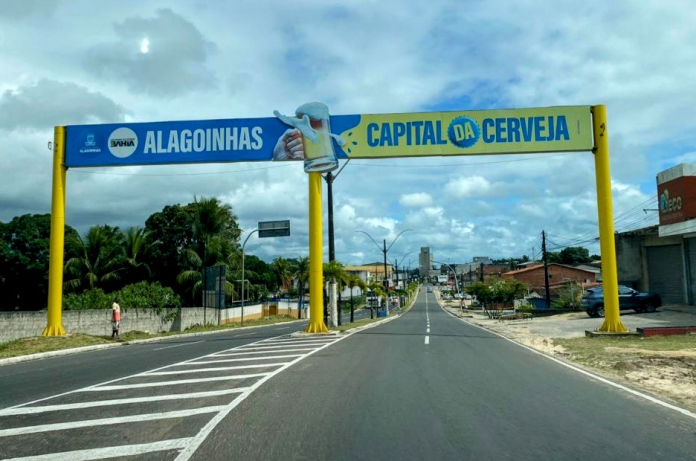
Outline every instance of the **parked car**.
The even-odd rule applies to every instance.
[[[619,293],[619,302],[620,310],[627,310],[631,309],[637,312],[655,312],[657,308],[663,306],[659,294],[647,292],[648,293],[639,292],[629,287],[619,285],[618,289]],[[603,287],[599,286],[587,290],[581,301],[581,305],[590,317],[604,317],[604,306]]]

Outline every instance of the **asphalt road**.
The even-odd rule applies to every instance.
[[[126,459],[131,460],[328,459],[504,459],[524,460],[695,459],[696,421],[578,373],[504,339],[449,316],[438,307],[432,294],[421,293],[414,308],[395,320],[346,337],[291,337],[287,334],[305,326],[299,323],[157,342],[0,367],[0,459]]]
[[[580,374],[499,337],[449,316],[438,307],[432,294],[421,293],[414,308],[400,318],[352,336],[318,352],[273,379],[237,407],[233,417],[227,418],[212,431],[191,459],[200,460],[257,459],[350,459],[565,460],[656,460],[692,460],[696,458],[696,421]]]

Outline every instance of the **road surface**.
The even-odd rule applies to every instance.
[[[291,338],[288,333],[303,326],[299,323],[113,349],[0,368],[0,460],[53,454],[51,459],[89,459],[122,458],[131,460],[330,459],[472,459],[557,460],[579,459],[694,460],[696,420],[578,373],[493,334],[451,317],[438,307],[432,294],[421,293],[414,308],[395,320],[349,336]]]

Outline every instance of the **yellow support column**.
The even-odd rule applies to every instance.
[[[323,264],[322,225],[322,179],[321,174],[317,172],[309,173],[309,256],[310,262],[309,275],[310,297],[310,321],[305,331],[309,333],[329,332],[323,320]]]
[[[598,331],[611,332],[627,332],[620,319],[618,291],[618,281],[614,231],[608,136],[608,129],[605,105],[592,106],[594,140],[595,148],[594,152],[596,176],[599,226],[604,299],[605,321]]]
[[[48,296],[47,325],[43,332],[43,336],[61,336],[66,334],[62,324],[62,300],[64,247],[65,211],[66,166],[65,168],[65,127],[59,126],[54,129],[53,163],[51,225],[49,263],[49,281]]]

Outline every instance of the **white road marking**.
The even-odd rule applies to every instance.
[[[614,382],[565,362],[530,347],[517,342],[498,333],[469,322],[464,319],[457,317],[445,310],[450,316],[472,326],[493,334],[545,358],[555,362],[563,366],[578,372],[584,375],[644,399],[680,413],[691,418],[696,419],[696,413],[690,411],[662,401],[656,398]]]
[[[226,409],[217,414],[194,438],[179,455],[175,461],[185,461],[189,460],[199,447],[220,422],[238,405],[248,397],[252,392],[276,375],[298,362],[348,337],[353,336],[350,334],[345,336],[338,338],[333,342],[320,347],[309,353],[297,358],[283,367],[269,374],[255,383],[245,392],[228,405]]]
[[[205,382],[246,379],[260,377],[264,377],[270,373],[258,373],[256,374],[238,375],[193,379],[189,379],[170,381],[146,383],[128,384],[124,384],[108,386],[102,386],[86,389],[84,391],[96,392],[107,391],[114,391],[126,389],[131,389],[153,387],[159,387],[186,384],[191,384]]]
[[[238,351],[264,350],[271,351],[274,349],[280,349],[288,347],[286,344],[281,344],[279,345],[273,345],[251,346],[253,347],[243,346],[236,350]],[[301,346],[310,346],[314,347],[327,344],[323,342],[317,343],[313,342],[311,343],[302,343]]]
[[[158,348],[152,350],[156,351],[161,350],[178,347],[190,345],[200,343],[204,341],[195,341],[197,342],[193,342],[187,343],[174,345]]]
[[[268,367],[281,366],[286,363],[269,363],[267,364],[241,365],[239,366],[217,367],[173,371],[157,372],[148,373],[144,376],[161,376],[181,374],[194,373],[216,371],[236,370],[240,369],[259,368],[264,368]]]
[[[427,333],[430,333],[430,328],[427,328]]]
[[[277,356],[257,357],[250,357],[231,359],[211,360],[203,362],[190,362],[178,364],[175,366],[186,365],[198,365],[216,363],[224,363],[233,362],[246,361],[267,360],[272,359],[293,358],[300,357],[304,354],[290,354],[288,355]]]
[[[12,461],[88,461],[102,459],[140,455],[155,452],[183,449],[193,438],[181,438],[145,444],[116,446],[105,448],[91,449],[57,453],[18,458],[13,458]]]
[[[256,344],[279,344],[283,343],[288,344],[292,343],[313,342],[317,341],[330,342],[335,340],[335,337],[331,337],[323,338],[319,337],[303,338],[291,338],[283,337],[283,339],[268,339],[260,341]]]
[[[118,424],[160,420],[164,419],[183,418],[202,414],[215,413],[224,409],[225,405],[214,406],[177,411],[166,412],[99,419],[40,425],[31,426],[0,430],[0,437],[4,437],[29,434],[73,429],[98,426],[104,426]]]
[[[227,356],[248,356],[217,360],[219,352],[168,365],[144,372],[118,378],[83,388],[73,390],[28,402],[0,411],[0,416],[6,416],[24,414],[36,414],[94,407],[161,401],[211,397],[216,395],[239,394],[226,405],[205,409],[178,410],[168,413],[184,416],[203,412],[216,413],[195,437],[178,439],[161,442],[133,445],[129,445],[37,455],[18,459],[24,460],[51,461],[57,460],[74,461],[130,456],[165,450],[183,450],[177,459],[189,459],[216,426],[242,401],[269,379],[305,358],[353,334],[349,334],[340,338],[329,338],[298,343],[274,346],[260,341],[250,344],[267,350],[249,351],[247,345],[239,346],[221,352]],[[247,379],[258,378],[252,386],[218,391],[176,394],[172,395],[128,398],[29,407],[48,400],[79,393],[166,386],[214,381]],[[226,362],[276,360],[286,358],[291,360],[281,364],[275,362],[264,365],[279,367],[272,372],[197,379],[187,379],[163,382],[124,384],[125,380],[150,376],[156,373],[167,374],[176,374],[171,368],[191,365],[195,366]],[[142,415],[135,415],[80,422],[64,423],[8,429],[0,433],[7,437],[12,434],[27,433],[42,431],[58,431],[75,427],[80,424],[95,425],[95,421],[105,424],[116,424],[127,421],[146,420],[156,416]],[[294,354],[283,354],[287,352],[301,352]],[[278,349],[278,346],[292,349]],[[193,368],[190,372],[198,372]]]
[[[429,336],[425,336],[425,344],[428,345],[429,343]]]
[[[179,394],[147,397],[130,398],[82,402],[78,403],[66,404],[48,405],[36,407],[29,407],[11,408],[0,411],[0,417],[15,415],[36,414],[45,412],[60,411],[91,408],[97,407],[138,403],[145,403],[163,401],[205,398],[237,393],[242,393],[248,390],[247,387],[222,390]]]
[[[281,350],[254,351],[246,352],[239,352],[219,353],[204,357],[202,358],[211,357],[217,357],[234,356],[245,355],[260,354],[280,352],[305,352],[310,351],[314,349],[313,347],[306,347],[304,348],[297,348]]]

